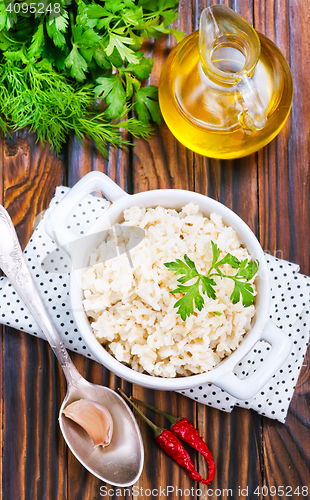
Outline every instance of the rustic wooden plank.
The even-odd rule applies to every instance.
[[[141,431],[145,449],[145,463],[143,472],[140,479],[135,485],[141,493],[141,497],[146,496],[148,491],[154,491],[153,498],[160,495],[160,491],[162,491],[161,497],[166,495],[169,498],[175,498],[176,494],[176,488],[185,489],[191,489],[194,485],[185,471],[180,467],[169,457],[165,453],[155,441],[153,432],[143,420],[140,416],[136,415],[138,424]],[[191,422],[195,421],[194,408],[194,404],[189,405],[187,398],[173,392],[155,391],[137,386],[133,384],[132,389],[134,397],[142,400],[172,415],[187,417]],[[159,426],[165,428],[169,428],[169,423],[164,417],[157,415],[154,411],[146,409],[140,406],[141,411],[151,420]],[[196,459],[192,449],[188,449],[193,461]],[[166,489],[169,485],[170,489]]]
[[[4,192],[4,188],[3,184],[4,176],[4,171],[3,167],[4,163],[4,136],[2,131],[0,131],[0,172],[1,170],[0,177],[0,202],[3,206]]]
[[[142,191],[161,188],[194,189],[193,168],[193,153],[186,148],[175,139],[164,122],[159,128],[155,127],[156,135],[147,141],[141,140],[135,140],[135,146],[133,150],[133,180],[134,192]],[[158,85],[163,64],[169,52],[176,44],[175,37],[169,36],[155,42],[148,44],[145,51],[146,56],[154,58],[154,66],[148,83],[152,85]],[[179,10],[179,17],[175,24],[178,29],[186,34],[192,31],[192,22],[193,10],[190,2],[181,0]]]
[[[164,124],[157,130],[155,137],[148,141],[137,140],[135,147],[127,153],[110,149],[109,159],[105,161],[88,140],[84,149],[72,138],[67,159],[69,168],[69,186],[91,169],[105,172],[129,193],[160,187],[184,188],[207,194],[233,209],[251,226],[266,250],[299,263],[303,272],[309,274],[309,154],[308,135],[309,123],[308,74],[309,47],[305,35],[309,21],[309,0],[298,2],[225,0],[223,3],[233,8],[278,44],[291,64],[295,85],[294,103],[290,119],[276,140],[255,155],[231,162],[222,162],[195,155],[175,141]],[[178,394],[147,390],[121,381],[98,364],[78,355],[72,355],[77,367],[89,380],[116,388],[121,385],[127,394],[131,393],[169,412],[186,416],[199,426],[199,430],[212,449],[218,468],[213,488],[234,488],[234,498],[238,498],[237,488],[261,486],[309,486],[309,354],[305,361],[285,426],[266,419],[261,419],[255,414],[238,408],[230,415],[200,405]],[[57,429],[57,409],[65,392],[63,375],[45,342],[6,329],[3,339],[2,394],[4,420],[2,485],[3,499],[20,498],[66,499],[66,449]],[[43,149],[36,150],[32,136],[17,134],[12,144],[7,141],[4,161],[5,186],[0,187],[24,246],[32,231],[31,221],[47,204],[55,185],[59,183],[59,164]],[[170,484],[183,489],[192,487],[193,483],[182,470],[171,461],[154,442],[152,432],[139,420],[146,449],[146,463],[139,485],[145,493],[147,488],[165,488]],[[87,472],[68,452],[68,499],[112,498],[108,493],[104,498],[99,490],[103,484]],[[181,0],[178,27],[188,33],[197,28],[201,9],[217,1],[192,2]],[[157,84],[164,58],[175,43],[172,38],[149,46],[149,53],[154,55],[155,61],[151,83]],[[165,420],[146,410],[147,415],[161,425],[166,425]],[[192,454],[202,474],[206,471],[204,461]],[[35,409],[39,402],[45,407],[43,413]],[[45,425],[52,426],[49,435],[44,434]],[[121,494],[118,498],[129,498],[130,494]],[[222,498],[213,494],[207,498]],[[265,498],[280,498],[271,494]]]
[[[192,153],[183,146],[175,141],[165,124],[163,124],[158,135],[147,141],[137,140],[134,150],[134,186],[135,192],[145,191],[151,189],[169,188],[182,189],[189,189],[193,190],[193,172],[191,167],[192,161],[188,162],[188,157],[192,157]]]
[[[68,500],[73,499],[88,500],[89,498],[96,499],[107,499],[112,496],[108,493],[113,491],[120,500],[124,500],[128,498],[128,493],[123,494],[124,488],[119,488],[106,484],[87,471],[68,449],[68,460],[67,464],[68,470]],[[131,390],[127,388],[127,383],[122,381],[100,364],[76,353],[70,353],[73,361],[80,373],[88,380],[93,383],[109,387],[117,392],[118,387],[122,387],[125,392],[130,394]]]
[[[96,492],[99,492],[100,480],[87,471],[83,466],[76,458],[68,448],[68,459],[67,463],[68,471],[68,499],[72,499],[79,498],[83,499],[92,498],[97,498]],[[102,384],[102,381],[96,381],[89,377],[87,372],[90,361],[85,357],[73,352],[70,355],[76,367],[82,375],[88,380],[95,383],[97,382]],[[100,372],[100,368],[96,367],[97,371],[96,376]],[[97,365],[97,363],[91,362]]]
[[[270,145],[268,151],[268,157],[262,157],[263,152],[260,152],[261,158],[261,166],[264,171],[259,191],[264,197],[264,189],[269,191],[269,200],[265,198],[261,206],[261,216],[264,217],[264,208],[269,206],[269,213],[266,220],[266,230],[271,223],[272,228],[270,235],[271,241],[265,245],[272,253],[276,251],[285,258],[299,263],[303,273],[309,273],[309,252],[305,252],[302,245],[294,245],[297,240],[305,241],[309,244],[309,206],[308,202],[309,180],[309,149],[307,135],[301,130],[307,130],[309,119],[309,100],[307,96],[307,73],[300,70],[303,60],[307,60],[310,51],[307,44],[301,52],[302,37],[300,26],[307,22],[309,15],[308,10],[309,2],[305,2],[302,9],[297,8],[294,3],[286,7],[278,2],[267,1],[262,18],[258,17],[262,7],[260,2],[255,2],[255,9],[257,22],[256,28],[262,31],[265,24],[265,34],[277,44],[289,63],[292,71],[294,84],[294,95],[292,111],[284,128],[276,139]],[[299,127],[302,115],[302,129]]]
[[[272,492],[271,487],[278,492],[273,498],[281,498],[280,491],[281,486],[289,497],[289,492],[293,498],[301,497],[303,491],[304,497],[308,498],[310,489],[310,459],[309,452],[310,430],[309,421],[310,357],[308,353],[294,393],[285,425],[282,425],[277,422],[268,421],[268,425],[264,425],[263,429],[264,433],[264,452],[265,459],[264,463],[266,472],[266,485]],[[306,493],[306,487],[308,487],[308,492]]]
[[[105,173],[127,192],[131,190],[131,173],[129,168],[130,162],[129,158],[130,152],[130,148],[126,150],[118,149],[110,147],[108,158],[104,158],[91,140],[86,138],[83,145],[73,135],[69,141],[67,161],[68,167],[68,186],[71,187],[81,178],[89,172],[96,170]],[[110,498],[109,492],[117,489],[107,485],[91,474],[81,465],[68,449],[68,500],[75,500],[78,498],[82,500],[91,498],[96,499],[103,499]],[[121,381],[114,375],[97,362],[87,359],[77,353],[72,353],[72,358],[77,368],[84,377],[91,382],[107,386],[114,390],[121,386]],[[128,494],[123,495],[123,489],[119,489],[117,497],[121,500],[128,498]],[[124,139],[127,139],[127,135],[123,134]]]
[[[61,400],[65,393],[65,383],[59,369],[58,363],[46,342],[6,327],[4,337],[4,369],[3,392],[5,400],[4,407],[3,471],[3,498],[11,499],[16,498],[26,499],[31,498],[48,498],[63,499],[66,491],[66,447],[58,426],[58,412]]]
[[[95,144],[87,137],[82,144],[74,135],[69,139],[67,163],[68,173],[68,186],[71,187],[81,178],[90,171],[94,170],[102,172],[109,176],[113,180],[123,189],[127,192],[131,192],[132,189],[131,184],[132,184],[130,168],[130,147],[123,149],[117,149],[110,146],[108,149],[108,157],[106,158],[99,152]],[[122,136],[124,140],[128,140],[128,134],[123,132]]]
[[[310,227],[309,214],[309,147],[307,135],[302,131],[309,130],[309,100],[307,94],[307,66],[305,62],[309,56],[309,47],[302,38],[303,27],[309,22],[309,2],[298,5],[294,2],[288,4],[267,0],[263,2],[254,2],[255,27],[264,33],[278,45],[289,63],[292,71],[294,84],[294,97],[292,111],[287,123],[278,136],[268,147],[259,152],[259,215],[261,240],[265,249],[272,254],[299,264],[303,273],[309,274],[309,231]],[[309,407],[307,407],[307,396],[310,386],[309,367],[309,353],[298,382],[285,425],[265,419],[263,423],[263,444],[264,484],[268,489],[266,498],[281,498],[281,486],[286,494],[298,497],[298,488],[310,485],[309,470],[310,459],[309,450]]]
[[[261,483],[260,464],[260,418],[238,408],[230,415],[198,404],[198,417],[197,422],[200,433],[208,442],[213,453],[218,470],[214,481],[209,488],[199,485],[203,495],[215,499],[222,490],[222,499],[225,494],[224,490],[231,490],[236,499],[238,494],[238,488],[244,489]],[[254,232],[257,232],[257,164],[255,155],[246,158],[233,161],[222,161],[206,158],[196,154],[193,156],[194,180],[194,189],[223,203],[237,213],[247,222]],[[251,23],[251,9],[243,3],[239,2],[241,9],[237,9],[233,2],[225,2],[228,6],[233,7]],[[195,6],[193,16],[195,29],[197,29],[199,17],[203,8],[215,2],[200,2]],[[199,456],[199,469],[205,476],[206,468],[204,460]],[[186,157],[190,160],[189,153]],[[187,168],[192,168],[190,163]]]
[[[286,50],[290,52],[289,61],[293,73],[294,85],[294,96],[291,117],[291,136],[287,137],[289,168],[289,184],[291,188],[289,195],[289,204],[291,220],[290,235],[291,244],[290,257],[300,264],[302,273],[310,274],[309,246],[310,242],[309,233],[310,224],[309,193],[310,180],[309,167],[310,155],[308,134],[310,119],[310,106],[308,94],[308,81],[309,71],[306,63],[309,59],[310,53],[310,48],[301,35],[303,31],[310,21],[309,14],[310,1],[306,0],[300,7],[294,2],[289,7],[288,15],[289,19],[289,45]],[[299,242],[303,242],[308,246],[304,248]]]
[[[156,131],[156,136],[147,141],[136,140],[133,152],[133,182],[134,192],[161,188],[194,189],[193,153],[176,141],[164,123]],[[154,441],[153,433],[139,420],[143,440],[147,451],[144,472],[137,484],[141,491],[158,490],[162,488],[169,498],[176,498],[176,487],[191,492],[188,498],[196,498],[196,494],[191,491],[195,483],[190,479],[186,472],[164,453]],[[153,391],[137,386],[133,386],[133,395],[169,413],[187,418],[196,426],[196,406],[195,402],[173,392]],[[158,86],[161,69],[168,52],[176,43],[173,37],[168,37],[149,45],[147,55],[154,58],[155,62],[149,83]],[[189,33],[192,29],[192,21],[193,11],[190,2],[180,1],[179,18],[176,24],[179,30]],[[168,428],[168,422],[164,419],[157,416],[151,411],[144,412],[159,425]],[[194,462],[198,462],[196,455],[190,447],[189,452]],[[171,487],[170,493],[167,492],[167,486]]]
[[[287,236],[287,228],[290,224],[289,203],[290,178],[288,156],[288,150],[291,133],[291,116],[276,139],[265,148],[258,152],[259,194],[259,201],[260,211],[259,215],[263,248],[269,253],[285,259],[290,259],[290,240]],[[287,9],[283,8],[280,10],[276,2],[254,2],[254,8],[255,28],[276,43],[289,62],[289,42],[288,38],[289,28],[288,20],[289,16]],[[281,233],[281,227],[286,229]]]
[[[109,158],[109,163],[105,160],[97,160],[98,156],[94,152],[90,143],[83,150],[76,141],[70,149],[71,153],[68,159],[69,169],[68,174],[69,184],[71,185],[75,182],[83,175],[93,169],[102,171],[106,173],[124,189],[129,191],[130,185],[130,173],[128,169],[129,162],[125,152],[113,150]],[[100,495],[100,498],[109,498],[103,494],[106,490],[102,489],[100,494],[100,486],[105,487],[100,483],[94,477],[87,473],[69,452],[68,472],[69,482],[69,498],[75,499],[78,495],[82,495],[81,498],[89,498],[90,495]],[[167,465],[166,458],[155,442],[153,436],[138,417],[144,440],[147,445],[147,455],[151,454],[157,456],[159,450],[159,463],[155,470],[166,468]],[[96,363],[88,361],[92,374],[90,380],[96,377],[98,383],[104,383],[102,379],[102,371],[104,371],[106,380],[105,382],[110,388],[115,389],[124,383],[120,383],[119,379],[112,374],[105,370]],[[158,487],[158,482],[154,474],[154,465],[150,461],[146,467],[146,475],[150,478],[153,474],[153,480],[152,489]],[[79,356],[73,356],[76,365],[83,375],[85,372],[85,361]],[[183,402],[180,406],[180,414],[187,416],[192,420],[192,412],[183,410],[184,402],[184,398],[182,398]],[[118,498],[128,498],[127,492],[122,496],[122,489],[116,492],[116,488],[112,488],[118,496]],[[144,492],[150,484],[143,483],[142,485],[138,482],[137,487],[141,488]],[[147,398],[140,398],[153,403],[153,391],[147,391],[151,399]],[[131,385],[125,383],[127,394],[132,393]],[[174,467],[175,473],[185,475],[184,471],[180,472],[180,467]],[[160,398],[155,401],[155,406],[161,406]],[[83,489],[79,479],[82,475],[83,479]],[[159,486],[166,488],[165,481]],[[139,393],[134,390],[135,395],[139,397]],[[142,141],[144,147],[147,147],[146,142]],[[176,404],[173,408],[177,408]],[[179,484],[177,480],[175,484]]]
[[[236,498],[242,497],[240,490],[245,497],[246,488],[253,492],[255,487],[262,484],[260,466],[261,456],[260,427],[260,417],[240,408],[236,409],[229,415],[214,409],[198,405],[198,428],[209,444],[214,456],[217,467],[217,474],[211,486],[214,494],[208,496],[214,500],[221,490],[221,498],[225,498],[231,494]],[[195,190],[216,199],[236,212],[252,229],[257,234],[258,229],[257,222],[257,171],[255,155],[237,160],[231,161],[223,161],[205,158],[195,154]],[[203,459],[199,458],[199,469],[206,473],[206,467]],[[208,492],[208,488],[200,486],[205,496]]]
[[[3,338],[3,352],[2,391],[3,405],[2,488],[3,498],[10,499],[47,498],[64,499],[66,486],[66,447],[60,433],[57,414],[60,400],[65,393],[64,378],[60,367],[46,342],[9,328],[5,328]],[[3,141],[3,193],[4,204],[10,214],[15,225],[23,248],[32,234],[34,218],[47,207],[57,185],[62,183],[64,172],[63,163],[52,153],[47,145],[35,144],[35,135],[22,131]]]
[[[158,146],[158,136],[145,145],[142,141],[136,143],[134,162],[135,190],[143,190],[161,187],[169,187],[195,190],[218,199],[232,208],[247,221],[254,231],[257,226],[257,200],[256,196],[257,184],[256,162],[254,154],[249,166],[248,160],[241,160],[237,162],[220,162],[216,160],[211,160],[195,155],[174,140],[164,124],[160,129],[160,137],[164,137],[165,141]],[[261,484],[260,469],[259,423],[259,418],[255,417],[256,425],[255,429],[249,422],[250,416],[247,412],[235,412],[230,416],[218,412],[199,404],[197,425],[201,433],[209,443],[214,454],[216,462],[222,471],[222,462],[226,460],[226,475],[219,474],[211,486],[219,495],[219,490],[233,488],[235,494],[239,486],[244,488],[248,485]],[[225,428],[225,437],[235,426],[239,422],[240,430],[237,443],[235,433],[231,432],[231,455],[223,450],[223,441],[214,440],[214,436],[221,436]],[[166,469],[158,469],[157,480],[165,484],[173,484],[174,473]],[[149,477],[142,476],[139,483],[145,488],[151,488],[153,483]],[[179,484],[182,489],[192,488],[193,482],[188,483],[188,478],[183,477]],[[240,182],[247,195],[243,200],[237,191],[237,182]],[[135,387],[135,393],[146,399],[148,391]],[[198,458],[199,469],[204,476],[206,472],[204,460]],[[210,412],[216,416],[210,431]],[[204,497],[207,493],[208,488],[198,485]],[[248,462],[243,459],[251,449],[251,458]],[[193,169],[194,179],[193,183],[187,172]],[[177,162],[178,170],[171,174],[175,161]],[[235,460],[236,449],[240,452],[240,460]],[[162,409],[167,407],[168,402],[163,400],[161,404]],[[193,402],[189,401],[186,408],[193,407]],[[159,154],[164,146],[164,152],[160,158]],[[211,494],[210,498],[217,498],[215,493]],[[181,160],[179,153],[183,149]],[[187,163],[183,168],[183,161]],[[162,163],[164,158],[166,162]]]
[[[232,415],[212,408],[207,408],[207,413],[205,417],[204,413],[204,409],[203,405],[199,405],[198,422],[204,421],[204,425],[200,425],[200,431],[202,436],[212,451],[213,457],[217,466],[217,472],[214,480],[211,485],[207,487],[199,485],[205,497],[214,499],[219,498],[239,498],[246,497],[245,493],[239,493],[248,489],[249,492],[253,492],[256,486],[261,484],[260,469],[257,465],[257,461],[260,454],[261,445],[260,436],[260,420],[254,412],[250,412],[245,409],[239,408],[234,409]],[[206,475],[206,467],[203,459],[199,458],[199,463],[201,471]]]
[[[22,247],[24,247],[32,235],[34,218],[48,207],[49,202],[54,194],[56,186],[63,183],[64,170],[62,162],[52,154],[48,145],[36,144],[36,136],[24,130],[13,135],[12,138],[7,137],[4,144],[4,161],[3,165],[4,173],[4,205],[8,211],[16,228]]]
[[[253,491],[257,485],[261,485],[260,456],[261,452],[260,433],[260,417],[245,410],[238,408],[229,415],[216,410],[198,405],[198,428],[211,447],[217,467],[217,474],[212,484],[213,494],[209,497],[215,499],[221,490],[221,498],[225,498],[225,491],[240,497],[239,487],[244,493],[248,487],[249,491]],[[222,161],[204,158],[195,155],[195,189],[219,201],[235,211],[252,229],[257,235],[257,172],[255,155],[246,158],[233,161]],[[199,466],[205,474],[206,470],[204,461],[200,457]],[[208,491],[206,487],[200,486],[205,496]]]
[[[149,177],[149,173],[144,175],[143,170],[147,164],[147,168],[153,168],[152,177],[156,177],[156,171],[161,172],[156,184],[152,180],[152,187],[164,187],[167,183],[179,187],[188,185],[186,181],[187,173],[186,167],[187,163],[182,158],[183,172],[179,173],[179,166],[175,160],[172,171],[164,173],[164,168],[162,167],[163,149],[161,144],[155,138],[148,141],[154,143],[155,154],[150,148],[148,142],[142,141],[137,141],[143,151],[140,167],[136,166],[133,174],[129,169],[130,161],[126,153],[117,151],[113,149],[110,152],[109,160],[98,160],[98,156],[90,142],[86,142],[86,148],[82,148],[73,137],[69,148],[68,163],[68,175],[69,185],[73,185],[80,177],[89,171],[98,170],[105,172],[125,190],[129,192],[151,188],[149,184],[143,185],[143,179]],[[69,453],[69,498],[75,499],[79,495],[83,495],[83,498],[89,498],[89,494],[95,494],[93,488],[94,480],[84,479],[83,494],[78,481],[82,472],[79,465]],[[156,457],[156,471],[166,469],[170,461],[157,446],[152,435],[142,422],[140,422],[144,440],[147,448],[147,456]],[[152,488],[161,487],[165,489],[168,483],[159,483],[154,473],[154,463],[150,461],[146,464],[143,476],[150,478],[152,482],[145,481],[136,485],[144,491],[152,484]],[[146,391],[148,397],[141,398],[154,403],[154,396],[156,406],[161,406],[162,399],[169,400],[166,393],[154,395],[154,391]],[[193,415],[191,410],[185,409],[185,398],[181,398],[180,413],[192,419]],[[109,387],[116,388],[116,378],[110,373]],[[178,477],[180,473],[184,477],[185,472],[174,466],[173,473]],[[126,383],[127,393],[131,392],[131,385]],[[77,365],[79,369],[84,362],[76,360]],[[92,374],[98,373],[99,368],[93,368]],[[159,58],[155,57],[155,73]],[[149,151],[151,151],[153,163],[149,161]],[[139,389],[134,389],[135,396],[139,396]],[[185,147],[180,152],[181,158],[184,154]],[[176,478],[174,485],[180,483]],[[133,151],[134,159],[137,146]],[[173,394],[172,399],[176,399],[177,395]],[[174,409],[179,408],[176,403]],[[159,168],[157,162],[161,163]],[[172,158],[176,158],[173,153]],[[169,178],[173,179],[170,183]]]
[[[0,364],[1,381],[0,396],[1,394],[0,401],[0,438],[2,444],[3,442],[3,438],[4,434],[3,429],[3,409],[4,405],[3,390],[3,355],[1,355]],[[3,166],[4,158],[3,146],[4,142],[3,132],[1,130],[0,135],[0,203],[3,205],[4,192],[3,187],[3,178],[4,174],[2,166]],[[2,491],[3,485],[3,448],[1,445],[0,460],[0,491]],[[0,343],[1,353],[3,353],[3,347],[4,349],[3,340],[3,333],[4,329],[2,325],[0,327]],[[0,277],[4,274],[0,271]]]

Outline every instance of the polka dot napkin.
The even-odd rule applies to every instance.
[[[292,341],[292,350],[288,358],[278,371],[255,397],[248,401],[238,400],[212,384],[208,384],[179,392],[201,403],[229,412],[236,406],[240,406],[253,409],[262,415],[284,422],[303,362],[309,340],[310,324],[310,278],[299,274],[297,265],[266,255],[272,279],[272,298],[270,308],[270,317],[279,328],[283,329]],[[69,274],[70,264],[66,255],[46,234],[44,228],[46,213],[38,224],[24,252],[28,265],[50,314],[67,348],[93,359],[93,357],[84,344],[76,325],[70,308],[69,289]],[[39,337],[45,338],[41,330],[6,277],[1,277],[0,282],[0,322]],[[103,212],[109,204],[106,200],[89,195],[78,205],[68,221],[68,225],[76,238],[82,237],[89,227]],[[239,364],[234,371],[241,378],[250,376],[268,353],[269,344],[262,341],[255,345],[251,352]],[[64,196],[69,188],[59,186],[49,208],[51,208]]]

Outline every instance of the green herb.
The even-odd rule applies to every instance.
[[[167,27],[177,18],[178,0],[84,0],[54,0],[37,3],[8,1],[0,0],[0,124],[4,132],[20,129],[27,125],[38,134],[38,139],[50,141],[58,153],[70,133],[74,130],[81,141],[86,136],[91,137],[103,153],[107,155],[107,147],[109,143],[115,146],[129,145],[129,141],[123,139],[120,130],[124,129],[134,136],[148,137],[152,134],[151,121],[160,124],[161,119],[156,86],[142,86],[143,81],[147,80],[152,70],[153,59],[145,57],[140,49],[144,40],[150,37],[160,38],[164,34],[172,34],[179,40],[184,35],[175,29]]]
[[[211,266],[206,276],[198,272],[194,263],[185,253],[184,260],[178,259],[172,262],[168,262],[164,264],[169,270],[174,271],[174,275],[182,275],[177,281],[181,284],[176,289],[171,291],[172,294],[185,294],[175,303],[174,307],[178,307],[178,312],[184,322],[194,311],[194,304],[200,312],[204,305],[204,300],[203,295],[205,294],[212,299],[216,299],[215,281],[214,276],[231,279],[234,281],[234,289],[229,299],[235,304],[241,299],[244,306],[247,307],[253,304],[255,298],[253,292],[253,287],[249,282],[253,279],[258,270],[258,261],[239,260],[228,252],[220,261],[220,248],[211,240],[213,256]],[[233,275],[226,275],[219,267],[227,264],[238,271]],[[193,279],[197,279],[194,283],[187,286],[183,284]],[[221,313],[215,312],[213,313],[218,315]]]

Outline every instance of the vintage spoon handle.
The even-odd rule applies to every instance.
[[[45,335],[60,363],[64,371],[68,385],[77,385],[78,380],[82,378],[73,363],[53,323],[39,294],[28,268],[18,240],[16,232],[8,212],[0,204],[0,267],[4,272],[30,311]]]

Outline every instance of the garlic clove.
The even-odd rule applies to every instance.
[[[63,414],[81,426],[89,435],[93,441],[94,447],[101,446],[108,446],[111,442],[113,430],[113,421],[110,412],[103,406],[98,403],[82,399],[69,404],[63,411]]]

